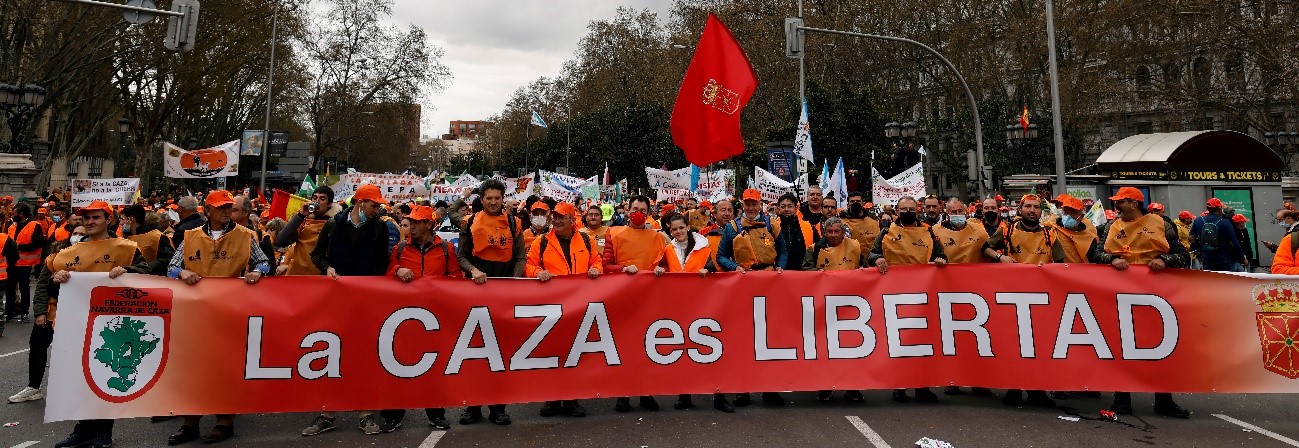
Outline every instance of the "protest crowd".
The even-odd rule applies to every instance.
[[[389,201],[376,185],[360,185],[350,197],[341,198],[327,185],[310,190],[309,201],[283,218],[272,218],[271,202],[221,190],[173,196],[148,195],[125,207],[98,201],[73,209],[69,192],[58,189],[28,200],[0,197],[1,276],[5,287],[5,320],[33,321],[28,386],[8,398],[10,402],[40,400],[60,287],[75,271],[164,275],[192,286],[206,277],[241,277],[252,285],[269,276],[384,276],[403,283],[427,276],[444,276],[484,285],[496,278],[533,278],[542,283],[556,277],[686,273],[707,276],[717,272],[862,270],[864,275],[886,275],[891,267],[920,264],[1009,263],[1099,263],[1123,270],[1131,266],[1238,271],[1247,270],[1248,246],[1240,244],[1243,218],[1211,198],[1203,211],[1181,211],[1173,216],[1159,203],[1146,204],[1142,192],[1128,186],[1117,191],[1100,227],[1085,216],[1088,206],[1066,193],[1053,198],[1029,194],[1011,201],[999,196],[967,202],[959,198],[902,197],[894,204],[876,206],[858,191],[837,199],[814,186],[767,202],[756,188],[717,202],[691,200],[661,201],[638,195],[614,202],[584,199],[568,202],[532,195],[517,201],[500,179],[487,179],[451,203],[422,199]],[[236,415],[219,415],[208,433],[200,432],[201,416],[181,416],[178,430],[165,441],[173,446],[197,440],[212,444],[234,437]],[[1288,204],[1273,216],[1289,235],[1270,247],[1277,252],[1273,273],[1299,274],[1294,252],[1299,212]],[[1000,397],[1005,404],[1054,407],[1057,400],[1080,396],[1099,397],[1099,392],[1007,390]],[[112,420],[82,421],[59,446],[111,446]],[[358,428],[366,434],[390,433],[402,425],[406,410],[358,411]],[[941,394],[995,395],[990,389],[947,386],[944,390],[893,390],[893,402],[939,403]],[[510,425],[507,403],[462,409],[457,423]],[[595,403],[574,400],[544,403],[539,415],[583,417]],[[654,396],[614,398],[611,409],[619,413],[661,410]],[[712,408],[729,414],[753,402],[751,393],[712,395]],[[306,423],[301,436],[314,436],[337,428],[339,415],[327,410]],[[1155,413],[1185,419],[1191,414],[1166,394],[1156,394]],[[1110,409],[1119,414],[1133,413],[1131,395],[1115,391]],[[451,428],[445,409],[424,409],[431,427]],[[754,391],[763,406],[784,406],[780,392]],[[694,396],[679,395],[672,408],[694,408]],[[438,234],[445,222],[459,233],[455,243]],[[843,401],[864,402],[862,391],[843,391]],[[829,390],[816,393],[819,402],[836,400]]]

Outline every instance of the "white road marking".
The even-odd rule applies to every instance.
[[[30,351],[30,348],[26,349],[24,349],[9,353],[4,354],[0,354],[0,358],[3,358],[23,353]]]
[[[446,433],[446,431],[440,430],[435,430],[420,444],[418,448],[431,448],[435,447],[440,440]]]
[[[877,448],[891,448],[889,444],[883,440],[881,436],[868,426],[863,420],[856,416],[845,416],[848,420],[859,432],[863,434],[872,445]]]
[[[1264,435],[1294,447],[1299,447],[1299,441],[1283,436],[1265,429],[1240,420],[1231,417],[1224,414],[1211,414],[1215,417],[1253,431]]]
[[[39,443],[39,441],[28,441],[19,444],[12,447],[10,448],[25,448],[30,447]]]

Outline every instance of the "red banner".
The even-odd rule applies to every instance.
[[[61,296],[46,416],[48,420],[176,414],[247,413],[434,407],[583,398],[720,392],[895,388],[952,385],[1055,390],[1210,392],[1298,392],[1299,278],[1272,276],[1244,276],[1177,270],[1152,272],[1138,266],[1126,271],[1096,265],[895,267],[884,276],[873,270],[820,273],[796,272],[698,275],[565,277],[545,283],[523,279],[494,279],[481,286],[467,280],[421,279],[407,285],[391,278],[279,277],[248,285],[239,280],[206,278],[193,287],[158,277],[127,275],[112,281],[102,274],[75,274]]]

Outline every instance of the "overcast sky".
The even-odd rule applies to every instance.
[[[448,131],[449,121],[482,119],[502,110],[511,93],[537,77],[557,77],[564,62],[571,58],[590,21],[611,18],[619,6],[650,9],[665,18],[670,8],[670,0],[461,0],[457,1],[395,0],[393,21],[399,24],[415,23],[426,31],[431,43],[445,49],[444,63],[454,75],[449,87],[424,101],[422,134],[436,137]]]

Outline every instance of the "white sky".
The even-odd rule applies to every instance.
[[[537,77],[557,77],[564,62],[571,58],[590,21],[612,18],[620,5],[638,9],[647,8],[665,18],[671,6],[671,0],[452,0],[395,0],[393,21],[400,25],[412,23],[425,29],[431,43],[445,50],[443,62],[451,71],[453,78],[446,89],[424,100],[422,134],[436,137],[447,132],[450,120],[477,120],[501,111],[514,91]]]

